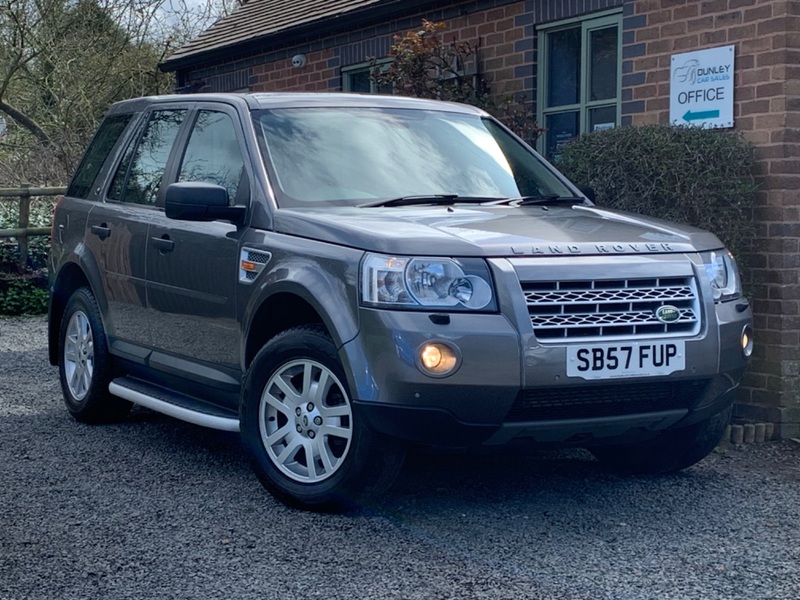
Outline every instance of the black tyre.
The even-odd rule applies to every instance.
[[[399,442],[379,435],[359,419],[353,407],[345,376],[333,342],[321,326],[302,326],[285,331],[268,342],[256,356],[248,372],[244,388],[240,412],[242,437],[260,481],[274,496],[289,506],[312,510],[339,510],[351,507],[367,497],[377,495],[388,489],[402,466],[406,448]]]
[[[602,462],[614,468],[631,473],[646,474],[661,474],[675,472],[692,466],[708,455],[718,444],[731,417],[732,407],[728,407],[710,418],[690,426],[665,432],[655,439],[638,443],[610,446],[602,446],[591,448],[591,452]]]
[[[111,395],[108,390],[112,369],[111,358],[107,348],[107,343],[98,305],[92,293],[86,288],[78,288],[69,299],[61,322],[59,341],[59,375],[66,406],[76,420],[86,423],[101,423],[119,420],[129,412],[131,403]]]

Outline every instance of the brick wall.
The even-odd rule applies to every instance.
[[[675,53],[731,44],[735,45],[734,111],[736,129],[756,145],[760,189],[755,217],[758,229],[753,256],[749,257],[750,275],[749,287],[755,312],[756,350],[736,414],[741,417],[781,423],[780,432],[784,437],[800,435],[800,20],[800,0],[630,0],[625,4],[623,63],[624,123],[669,123],[670,56]]]
[[[250,91],[324,91],[338,84],[338,66],[333,49],[324,49],[305,54],[307,63],[301,68],[293,67],[291,57],[284,58],[256,65],[252,68]]]
[[[531,50],[523,42],[525,35],[525,26],[530,19],[525,17],[525,2],[517,2],[508,5],[480,11],[448,20],[448,33],[462,41],[478,42],[480,46],[481,74],[487,79],[492,94],[498,98],[516,93],[526,94],[529,100],[533,92],[533,59],[525,54]]]
[[[202,65],[179,73],[179,85],[202,84],[192,89],[199,91],[226,91],[248,87],[252,91],[329,91],[342,90],[341,68],[369,61],[373,57],[388,56],[394,34],[419,27],[422,19],[444,20],[449,28],[442,34],[445,41],[455,39],[479,46],[480,73],[489,83],[491,93],[500,98],[514,93],[531,100],[535,97],[534,64],[533,0],[510,1],[504,0],[480,0],[467,3],[454,3],[446,7],[381,24],[331,36],[251,56],[233,56],[226,62]],[[308,63],[302,68],[292,67],[291,56],[304,53]],[[584,0],[588,2],[608,3],[615,0]]]
[[[422,12],[389,22],[350,31],[335,32],[329,36],[255,54],[232,54],[223,61],[203,64],[178,72],[178,85],[196,91],[229,91],[248,88],[252,91],[336,91],[342,88],[341,68],[369,61],[373,57],[388,56],[394,34],[417,28],[423,19],[446,22],[448,26],[444,40],[456,39],[479,46],[480,73],[489,83],[491,93],[498,99],[511,95],[527,98],[533,111],[536,92],[536,40],[535,25],[620,6],[623,0],[473,0],[469,2],[454,2],[434,11]],[[291,66],[291,57],[296,54],[306,54],[307,65],[301,69]]]

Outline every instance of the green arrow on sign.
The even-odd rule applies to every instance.
[[[687,122],[699,120],[703,120],[719,118],[720,114],[720,110],[711,110],[707,111],[700,111],[696,112],[688,111],[683,115],[683,119]]]

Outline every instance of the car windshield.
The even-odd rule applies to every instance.
[[[286,108],[256,111],[254,118],[265,161],[272,176],[279,205],[293,207],[325,204],[361,206],[379,205],[382,200],[413,198],[418,203],[426,197],[456,196],[455,201],[487,201],[523,197],[558,197],[575,195],[538,157],[490,118],[453,112],[412,109],[331,107],[327,108]]]

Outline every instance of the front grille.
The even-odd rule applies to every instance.
[[[534,333],[540,341],[581,341],[619,338],[686,336],[698,333],[700,328],[700,307],[694,277],[663,277],[661,278],[569,281],[522,282],[522,286]],[[656,317],[656,312],[662,305],[677,308],[678,318],[666,324]]]
[[[709,380],[676,381],[593,385],[574,387],[540,388],[521,390],[506,418],[506,422],[523,422],[607,417],[681,409],[689,409],[698,401],[709,384]]]

